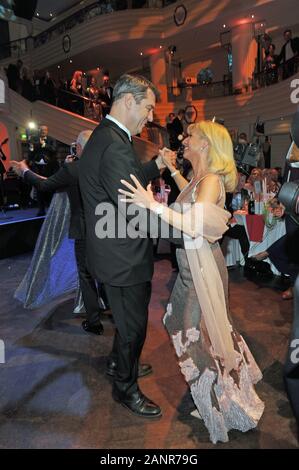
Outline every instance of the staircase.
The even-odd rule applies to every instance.
[[[8,87],[6,79],[0,76],[0,87],[4,85],[4,102],[0,102],[0,116],[4,121],[19,127],[28,128],[28,121],[35,121],[37,125],[44,124],[48,126],[50,136],[55,139],[65,144],[69,145],[76,140],[79,133],[84,130],[92,130],[99,124],[97,122],[41,101],[30,102]],[[161,139],[156,140],[156,143],[149,141],[147,133],[143,133],[143,138],[134,137],[134,146],[137,153],[142,161],[148,161],[158,153],[158,147],[161,146]],[[12,141],[12,135],[10,135],[10,141]]]

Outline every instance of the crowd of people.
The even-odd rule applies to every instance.
[[[206,121],[186,126],[184,109],[169,113],[166,126],[169,139],[169,149],[162,149],[155,160],[141,166],[131,142],[132,136],[139,135],[147,122],[152,122],[157,92],[152,82],[126,74],[118,80],[114,88],[110,84],[109,72],[104,73],[100,85],[96,75],[86,77],[82,70],[75,71],[71,79],[57,85],[48,72],[34,71],[32,78],[28,69],[20,61],[7,67],[8,86],[32,102],[38,99],[101,122],[94,132],[78,136],[76,157],[60,168],[55,157],[55,144],[49,136],[47,126],[41,126],[39,136],[29,142],[28,162],[12,162],[16,172],[37,191],[38,215],[45,215],[46,206],[50,204],[49,192],[59,189],[68,192],[70,229],[68,237],[74,239],[77,268],[87,319],[82,325],[85,330],[100,335],[104,330],[100,320],[99,291],[103,304],[111,307],[116,329],[113,347],[107,362],[107,374],[114,377],[113,398],[137,416],[156,419],[162,415],[161,408],[141,392],[137,379],[152,372],[150,364],[141,364],[139,360],[145,339],[153,269],[153,252],[150,237],[124,239],[99,237],[95,230],[99,218],[95,209],[108,202],[117,210],[111,218],[128,226],[131,220],[117,204],[119,191],[126,202],[145,207],[155,215],[158,229],[165,223],[171,226],[171,260],[173,269],[179,273],[163,320],[174,346],[181,370],[189,386],[196,410],[192,415],[202,418],[209,431],[212,442],[227,441],[229,429],[238,429],[244,432],[257,426],[265,406],[253,388],[262,375],[244,340],[235,329],[229,313],[227,271],[221,249],[222,238],[228,237],[239,240],[246,267],[250,269],[255,262],[270,258],[275,266],[294,283],[299,271],[294,251],[294,233],[298,232],[289,224],[286,236],[276,244],[254,258],[249,257],[249,240],[244,226],[232,222],[233,211],[246,209],[250,198],[259,201],[263,188],[271,198],[274,217],[284,218],[284,210],[276,197],[282,182],[281,168],[271,168],[271,143],[268,136],[261,145],[258,141],[261,156],[256,167],[246,166],[237,171],[234,155],[234,145],[226,128],[217,122]],[[283,79],[295,73],[299,54],[299,37],[292,38],[291,29],[284,32],[285,42],[279,54],[270,39],[264,49],[263,71],[266,86],[278,81],[278,66],[282,63]],[[148,183],[161,177],[170,188],[168,207],[156,201]],[[33,303],[26,295],[37,291],[31,287],[35,282],[35,264],[22,285],[21,299]],[[63,205],[57,196],[49,213],[57,217],[56,206],[63,212]],[[196,224],[196,210],[203,211],[203,227],[200,232]],[[45,226],[44,244],[48,244],[48,234],[54,227],[49,221]],[[239,136],[238,144],[248,147],[247,137],[244,133]],[[292,290],[283,293],[283,299],[292,299]],[[194,241],[201,236],[204,242],[199,248]],[[52,259],[56,250],[48,250],[48,257]],[[175,210],[170,207],[174,200],[177,205]],[[191,209],[183,211],[186,203]],[[61,220],[67,215],[60,213]],[[39,243],[40,252],[45,252]]]
[[[268,34],[264,34],[263,39],[263,49],[264,57],[262,67],[263,76],[259,77],[260,85],[265,85],[267,86],[277,82],[279,78],[279,66],[281,70],[281,78],[284,79],[288,78],[294,74],[298,70],[299,56],[299,37],[293,37],[291,29],[286,29],[283,34],[284,38],[284,43],[279,53],[276,52],[276,46],[272,42],[271,38]]]
[[[13,90],[19,93],[25,98],[31,101],[40,100],[81,115],[99,121],[108,113],[111,105],[113,93],[113,88],[110,83],[109,71],[104,71],[101,81],[94,75],[87,75],[80,70],[75,71],[70,80],[60,80],[58,85],[47,70],[44,74],[40,70],[35,70],[31,75],[28,68],[24,66],[22,61],[18,60],[16,64],[9,64],[6,71],[9,87]]]

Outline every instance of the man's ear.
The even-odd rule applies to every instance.
[[[134,99],[133,95],[131,93],[127,93],[126,95],[125,93],[124,99],[125,105],[127,109],[131,109],[133,105],[135,100]]]

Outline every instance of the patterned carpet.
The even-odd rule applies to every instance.
[[[73,298],[67,297],[37,310],[27,312],[13,297],[13,293],[25,272],[30,258],[27,254],[17,257],[0,261],[0,337],[5,343],[6,364],[0,364],[0,448],[41,448],[150,449],[203,449],[207,448],[232,449],[290,449],[299,447],[296,437],[296,426],[282,382],[282,365],[284,361],[292,319],[292,302],[280,300],[280,293],[267,287],[260,287],[244,278],[241,269],[230,270],[230,291],[231,311],[236,327],[246,340],[263,372],[264,378],[257,388],[259,394],[265,402],[266,409],[257,429],[244,434],[235,430],[229,433],[230,441],[224,444],[211,445],[203,422],[189,415],[193,407],[188,389],[179,370],[174,352],[161,321],[170,290],[175,278],[167,259],[156,260],[148,333],[143,355],[143,361],[150,362],[154,369],[154,374],[139,381],[142,391],[162,407],[163,417],[159,420],[151,422],[135,417],[111,399],[111,382],[105,375],[105,361],[111,347],[113,334],[113,323],[109,317],[103,320],[105,331],[104,336],[98,337],[84,332],[81,327],[82,318],[72,314]]]

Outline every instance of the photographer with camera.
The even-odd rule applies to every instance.
[[[79,133],[76,143],[76,152],[73,144],[71,150],[71,155],[67,157],[67,161],[59,171],[50,177],[46,178],[36,174],[29,169],[25,161],[18,162],[14,161],[11,162],[13,168],[18,175],[23,177],[25,181],[33,185],[41,192],[54,191],[66,191],[69,197],[71,214],[69,232],[69,239],[75,239],[75,253],[80,286],[87,315],[87,320],[82,322],[82,326],[85,331],[99,335],[103,333],[103,326],[99,318],[99,314],[101,310],[99,306],[98,292],[95,280],[91,276],[86,267],[85,260],[86,243],[85,240],[85,220],[78,180],[79,176],[79,159],[88,140],[92,132],[88,129]],[[61,230],[58,226],[56,230]],[[104,294],[103,289],[100,294]]]
[[[29,146],[28,163],[32,171],[43,177],[49,177],[59,170],[59,164],[56,158],[56,142],[48,136],[48,127],[45,125],[41,125],[37,136],[32,135],[29,139]],[[51,195],[45,195],[42,191],[37,190],[38,211],[37,216],[41,216],[45,215],[45,208],[51,203]]]

